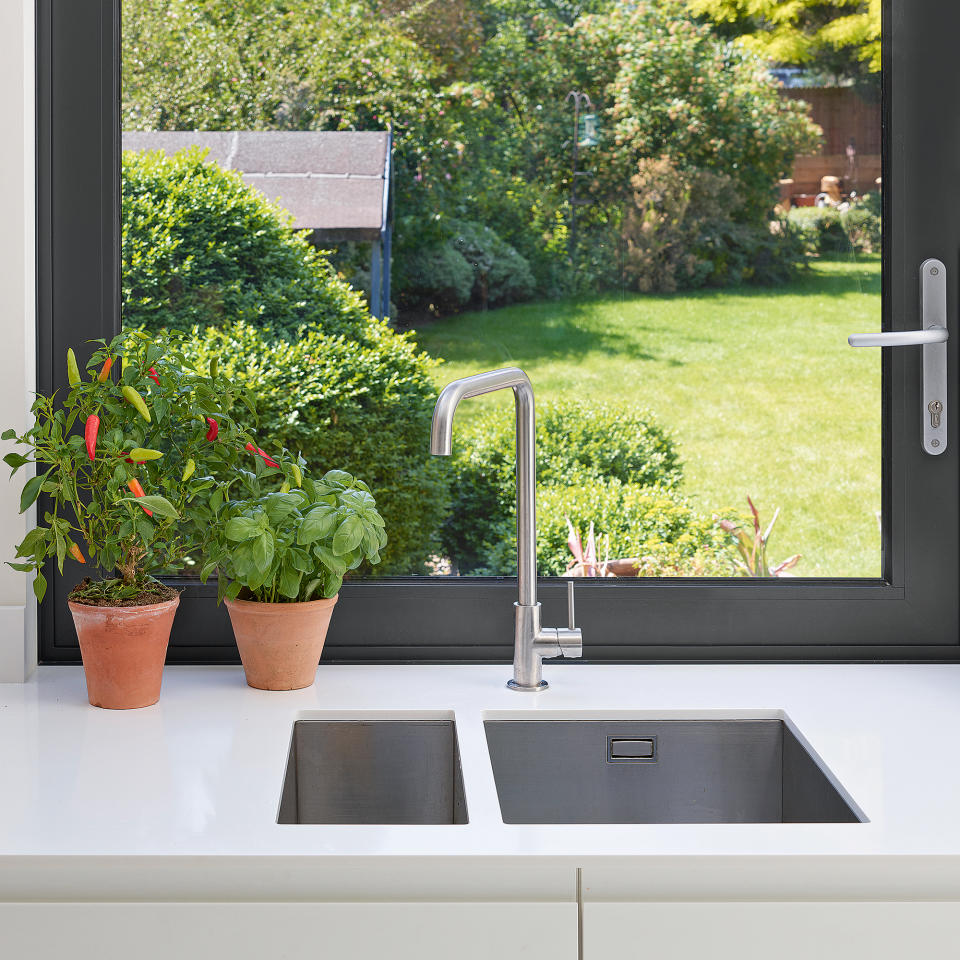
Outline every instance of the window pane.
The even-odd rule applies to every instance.
[[[436,392],[451,378],[518,364],[533,381],[539,408],[538,565],[548,575],[880,577],[880,354],[847,347],[847,334],[881,328],[879,24],[857,12],[857,44],[833,45],[834,29],[798,3],[796,18],[773,35],[736,0],[647,4],[615,0],[247,0],[123,0],[124,323],[199,330],[197,355],[213,353],[260,396],[263,442],[301,451],[315,471],[342,466],[371,484],[391,540],[374,574],[509,574],[515,572],[512,399],[505,394],[467,401],[457,415],[452,459],[428,456],[429,423]],[[758,511],[761,535],[776,517],[767,552],[757,549],[748,495]]]

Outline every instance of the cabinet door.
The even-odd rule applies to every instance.
[[[728,960],[901,960],[912,957],[934,960],[960,955],[957,939],[960,905],[955,902],[840,902],[632,903],[586,902],[583,908],[583,960]]]
[[[174,957],[237,960],[492,960],[577,960],[577,905],[571,903],[0,903],[1,956],[43,959],[68,956],[75,960],[168,960]]]

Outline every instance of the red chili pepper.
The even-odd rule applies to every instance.
[[[106,359],[98,376],[98,382],[105,382],[109,376],[112,366],[114,362],[114,358],[111,357]]]
[[[139,481],[135,478],[128,481],[128,487],[136,498],[140,498],[145,496],[145,492]],[[144,512],[149,516],[153,517],[153,513],[150,509],[143,507]]]
[[[71,543],[68,553],[78,562],[82,564],[87,563],[80,549],[76,543]]]
[[[245,445],[245,449],[250,452],[260,456],[267,466],[278,468],[280,464],[272,458],[260,448],[254,446],[250,441]]]
[[[85,425],[85,443],[88,456],[92,462],[95,458],[98,432],[101,420],[99,416],[95,414],[91,414],[86,420]]]
[[[217,439],[219,428],[218,421],[211,417],[205,417],[206,421],[208,424],[208,429],[206,435],[206,440],[213,441]]]
[[[125,462],[132,465],[142,465],[147,461],[135,461],[129,457],[124,457]]]
[[[160,380],[155,368],[151,366],[148,369],[148,376],[159,386],[160,384]]]

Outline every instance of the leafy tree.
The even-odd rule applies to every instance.
[[[796,0],[786,3],[775,0],[688,0],[689,9],[696,15],[708,18],[726,35],[739,37],[743,46],[774,62],[793,65],[808,65],[816,71],[836,77],[858,79],[866,73],[876,74],[881,68],[881,0]]]

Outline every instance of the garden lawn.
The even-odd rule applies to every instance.
[[[880,329],[880,259],[863,257],[854,260],[817,262],[798,280],[786,286],[666,295],[627,294],[615,298],[535,303],[452,317],[423,327],[416,334],[421,347],[446,361],[436,373],[437,384],[494,367],[516,365],[528,372],[539,400],[569,398],[605,400],[628,407],[647,407],[673,432],[685,464],[685,491],[706,513],[744,507],[750,493],[766,521],[781,508],[769,555],[773,562],[801,552],[797,576],[876,577],[880,575],[881,422],[880,350],[854,350],[845,343],[848,333]],[[457,418],[474,417],[483,404],[500,406],[509,417],[513,397],[501,394],[465,402]]]

